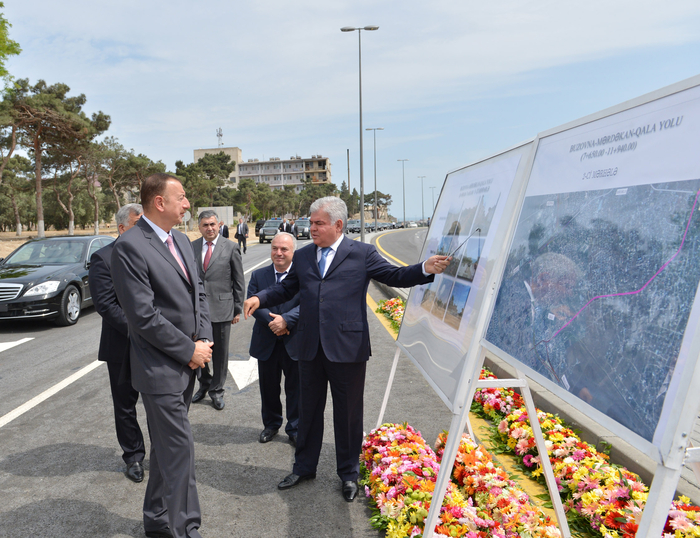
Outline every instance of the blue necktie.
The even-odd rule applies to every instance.
[[[331,251],[331,247],[323,247],[321,250],[321,258],[319,261],[319,268],[321,275],[322,279],[324,276],[324,274],[327,257],[328,253]]]
[[[283,273],[276,272],[276,283],[278,283],[278,285],[281,281],[283,276],[287,274],[287,271],[281,272]]]

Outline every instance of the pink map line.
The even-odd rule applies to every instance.
[[[546,340],[543,340],[539,343],[549,343],[562,331],[567,327],[593,302],[599,299],[604,298],[632,295],[640,293],[675,259],[682,249],[685,241],[696,205],[700,194],[700,190],[697,191],[695,199],[681,243],[675,254],[638,290],[613,294],[601,295],[594,297],[587,302],[572,318],[553,334],[553,336]]]

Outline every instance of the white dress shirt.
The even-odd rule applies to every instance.
[[[344,238],[344,234],[343,233],[330,247],[331,250],[327,253],[326,257],[326,261],[325,265],[324,272],[321,276],[324,278],[334,258],[336,252],[340,244]],[[322,247],[317,247],[317,263],[320,262],[322,255]]]
[[[203,265],[206,254],[208,247],[206,239],[203,238],[202,249],[202,267],[204,266]],[[212,256],[218,240],[221,234],[217,234],[216,238],[215,238],[211,241],[212,245]]]

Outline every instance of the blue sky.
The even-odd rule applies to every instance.
[[[471,1],[350,1],[304,0],[291,3],[277,0],[192,2],[183,0],[118,2],[7,0],[4,15],[13,25],[10,36],[20,43],[24,52],[7,63],[14,77],[67,83],[75,94],[86,93],[88,112],[101,110],[113,117],[109,133],[124,145],[174,168],[175,160],[192,161],[194,148],[216,147],[216,129],[222,127],[224,145],[241,147],[244,159],[320,154],[330,157],[335,184],[347,178],[346,149],[350,150],[351,187],[359,187],[358,33],[341,33],[340,26],[379,25],[379,31],[362,33],[364,127],[384,127],[377,134],[377,188],[394,196],[392,214],[402,217],[402,176],[400,159],[405,159],[406,217],[421,217],[420,176],[424,176],[425,214],[430,215],[433,185],[436,199],[447,172],[532,137],[540,132],[700,73],[700,3],[696,0],[631,0],[572,2],[533,0]],[[374,185],[372,132],[365,132],[365,191]]]

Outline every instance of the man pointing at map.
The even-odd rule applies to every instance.
[[[288,489],[315,477],[323,439],[324,415],[328,383],[332,392],[337,471],[342,483],[342,495],[347,502],[353,501],[358,491],[359,457],[363,433],[363,397],[366,363],[371,353],[367,318],[366,295],[370,278],[397,287],[407,287],[430,282],[450,264],[448,256],[433,256],[422,263],[406,267],[395,267],[382,258],[373,246],[348,239],[344,233],[347,221],[347,207],[341,199],[327,196],[316,201],[310,207],[310,232],[314,243],[297,251],[289,275],[281,283],[266,289],[248,299],[243,306],[246,319],[258,308],[272,306],[285,302],[298,293],[300,298],[300,321],[297,328],[300,385],[300,418],[293,471],[279,483],[278,489]]]

